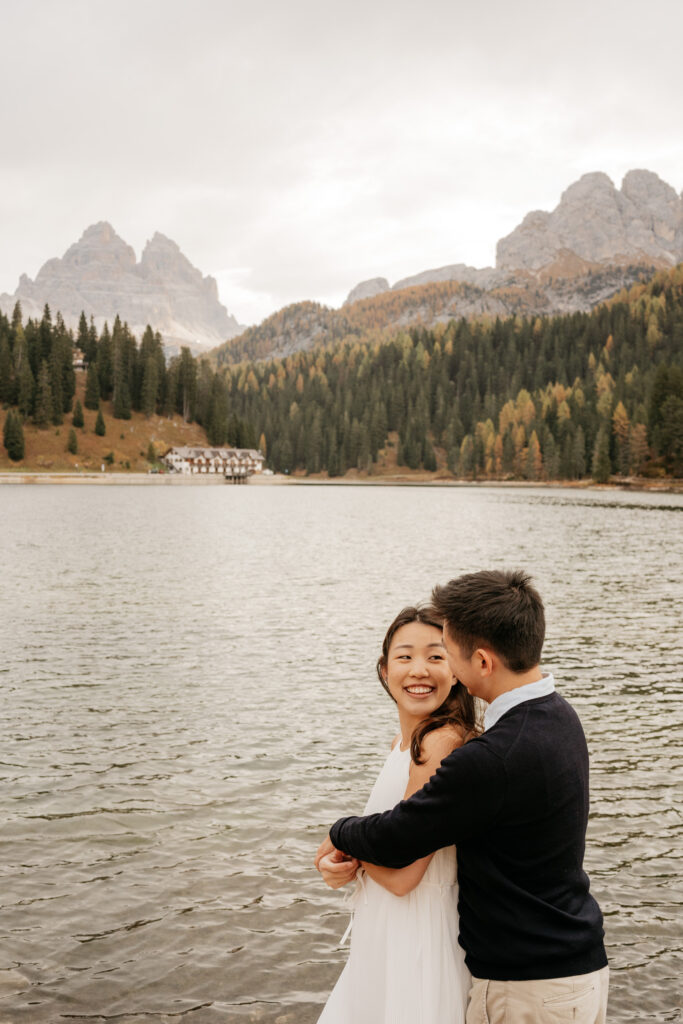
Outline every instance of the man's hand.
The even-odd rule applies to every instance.
[[[333,889],[339,889],[354,879],[360,863],[357,859],[352,858],[333,848],[331,853],[324,854],[316,864],[326,884]]]
[[[328,835],[318,848],[315,858],[315,866],[319,871],[319,865],[322,858],[333,852],[337,852]]]

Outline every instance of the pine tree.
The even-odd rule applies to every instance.
[[[131,419],[132,414],[131,407],[131,398],[129,386],[127,381],[121,374],[116,382],[114,390],[113,407],[113,414],[115,418],[127,420]]]
[[[77,437],[75,429],[72,426],[69,431],[67,444],[66,448],[69,453],[73,454],[77,454],[78,450],[78,444]]]
[[[34,410],[34,423],[41,428],[46,428],[49,424],[53,416],[52,399],[52,392],[50,384],[50,376],[47,363],[44,359],[40,367],[38,378]]]
[[[579,479],[583,478],[586,472],[586,444],[584,430],[579,426],[576,431],[573,442],[571,446],[571,455],[570,474],[572,478]]]
[[[72,417],[72,423],[73,427],[84,428],[84,420],[83,411],[80,400],[76,400]]]
[[[113,388],[114,368],[112,339],[107,322],[105,322],[97,347],[97,367],[100,397],[106,400],[111,398]]]
[[[14,384],[13,362],[7,337],[3,335],[0,338],[0,403],[12,404],[15,389]]]
[[[3,443],[6,448],[7,446],[7,440],[11,430],[11,426],[14,413],[12,409],[9,409],[5,418],[3,429]]]
[[[106,432],[105,422],[102,413],[101,409],[99,409],[98,412],[95,425],[95,434],[99,436],[105,436]]]
[[[90,338],[89,327],[84,313],[82,310],[79,319],[76,342],[78,348],[87,359]]]
[[[194,405],[197,380],[197,369],[196,364],[188,347],[181,347],[178,375],[179,406],[178,410],[186,422],[191,421]]]
[[[63,421],[63,405],[64,399],[62,385],[62,381],[61,362],[58,345],[54,342],[52,351],[50,355],[49,372],[51,393],[52,421],[53,425],[60,425]]]
[[[433,446],[429,440],[425,439],[423,454],[423,465],[425,470],[432,472],[436,471],[437,467],[436,455]]]
[[[22,424],[20,416],[9,409],[5,423],[3,434],[3,440],[9,456],[14,461],[19,461],[24,458],[25,450],[25,444]]]
[[[141,410],[148,418],[156,412],[159,388],[159,370],[157,360],[153,354],[146,356],[144,368],[141,391]]]
[[[91,410],[99,409],[100,390],[99,386],[98,371],[96,363],[92,362],[88,366],[86,381],[85,400],[85,407]]]
[[[598,483],[608,483],[611,471],[610,455],[609,450],[610,439],[608,430],[604,424],[599,429],[594,446],[591,470],[592,478]]]
[[[660,449],[664,457],[667,470],[675,476],[680,476],[683,471],[683,398],[670,393],[662,407],[662,415],[659,430]]]
[[[18,383],[17,403],[19,411],[23,417],[29,417],[33,411],[35,380],[31,368],[26,341],[22,340],[20,347],[15,348],[15,363],[17,367]]]

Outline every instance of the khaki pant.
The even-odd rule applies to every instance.
[[[469,996],[466,1024],[563,1024],[568,1021],[577,1024],[605,1024],[608,987],[608,967],[593,973],[558,979],[523,981],[499,981],[473,978]]]

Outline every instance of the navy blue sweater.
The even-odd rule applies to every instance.
[[[502,980],[548,979],[588,973],[606,966],[601,910],[589,892],[589,880],[582,868],[589,803],[587,746],[581,724],[573,708],[555,692],[514,707],[484,734],[451,753],[422,790],[385,813],[339,819],[329,833],[336,848],[374,864],[400,868],[440,848],[454,844],[457,848],[459,892],[460,939],[469,969],[475,977]]]

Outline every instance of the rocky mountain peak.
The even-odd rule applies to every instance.
[[[370,298],[387,291],[391,289],[389,283],[384,277],[378,277],[359,282],[349,293],[343,305],[349,305],[359,300]]]
[[[61,260],[55,259],[49,261],[41,269],[36,279],[36,284],[42,281],[41,275],[47,274],[48,278],[56,273],[60,275],[78,267],[86,267],[98,276],[105,275],[115,270],[124,271],[134,269],[136,261],[134,250],[119,236],[108,222],[103,221],[86,228],[80,239],[69,248]]]
[[[139,335],[148,323],[162,334],[168,347],[173,349],[185,344],[197,349],[212,347],[240,333],[242,328],[219,301],[216,280],[205,276],[193,266],[174,241],[158,232],[147,243],[138,264],[133,249],[119,236],[108,222],[102,221],[87,228],[79,240],[68,249],[62,258],[52,258],[43,265],[34,282],[24,274],[14,295],[0,295],[0,308],[9,312],[17,300],[21,301],[24,315],[39,317],[46,302],[55,310],[60,310],[67,326],[75,326],[82,311],[94,318],[99,329],[106,319],[111,323],[117,314]]]
[[[550,264],[561,254],[572,254],[587,262],[619,264],[636,263],[669,266],[683,259],[683,201],[672,188],[654,173],[646,170],[633,170],[626,173],[620,190],[603,171],[585,174],[565,190],[557,207],[551,212],[536,211],[527,215],[516,229],[497,243],[497,267],[502,270],[538,270]]]

